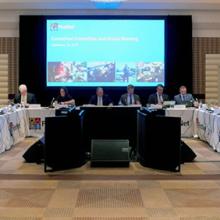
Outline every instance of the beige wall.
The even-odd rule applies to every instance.
[[[220,53],[220,38],[193,38],[193,92],[197,94],[205,94],[205,60],[206,54],[216,54]]]
[[[19,43],[19,39],[16,37],[9,37],[11,38],[4,37],[0,37],[0,54],[8,54],[8,90],[9,94],[13,94],[17,92],[18,84],[18,63]]]
[[[8,104],[8,54],[0,54],[0,107]]]

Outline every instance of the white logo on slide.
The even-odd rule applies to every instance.
[[[50,30],[53,31],[57,31],[58,29],[58,23],[52,23],[50,26]]]
[[[58,28],[62,29],[71,30],[75,29],[75,26],[73,25],[60,25],[59,23]]]
[[[72,30],[76,28],[74,27],[76,26],[68,24],[66,25],[56,23],[52,23],[50,26],[50,30],[53,31],[58,31],[60,29],[68,30]]]

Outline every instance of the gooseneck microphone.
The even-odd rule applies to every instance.
[[[55,100],[54,96],[52,99],[49,107],[52,108],[54,108],[53,104]]]

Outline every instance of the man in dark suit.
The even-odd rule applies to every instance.
[[[104,95],[104,91],[103,88],[99,87],[96,90],[96,95],[94,95],[90,98],[89,103],[90,104],[96,105],[99,106],[104,106],[113,105],[113,103],[109,96],[105,94]]]
[[[168,95],[163,93],[164,89],[164,86],[162,84],[158,84],[156,88],[156,93],[150,95],[148,99],[148,104],[157,104],[162,105],[164,101],[168,101],[169,99]]]
[[[134,94],[134,86],[130,84],[130,85],[127,86],[127,93],[126,93],[121,96],[119,101],[119,105],[138,105],[142,104],[140,102],[140,97],[136,94]]]
[[[20,103],[24,105],[29,104],[36,104],[37,102],[34,94],[30,93],[27,92],[27,86],[23,84],[19,86],[19,93],[15,96],[14,101],[14,103]]]
[[[174,95],[174,99],[177,105],[178,104],[184,104],[188,106],[193,106],[194,104],[194,99],[192,95],[193,94],[187,93],[187,89],[186,86],[182,85],[183,86],[180,86],[179,90],[180,94],[179,94],[175,96]]]

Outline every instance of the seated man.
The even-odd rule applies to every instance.
[[[61,88],[60,89],[60,95],[56,98],[58,99],[56,99],[59,104],[70,105],[75,105],[75,100],[70,96],[68,91],[67,88],[63,87]]]
[[[90,98],[89,103],[90,104],[96,105],[99,106],[104,106],[113,105],[113,103],[109,96],[105,94],[104,95],[104,91],[102,87],[98,87],[96,90],[96,95],[94,95]]]
[[[27,92],[27,86],[23,84],[22,83],[19,87],[19,94],[16,95],[14,99],[14,103],[20,103],[24,105],[29,104],[36,104],[37,102],[34,94]]]
[[[180,85],[179,92],[181,93],[175,96],[174,97],[175,103],[178,104],[186,104],[188,106],[193,106],[194,102],[194,99],[192,95],[193,94],[187,93],[187,89],[186,86],[182,85],[181,87]]]
[[[168,95],[163,93],[164,89],[164,86],[162,84],[158,84],[156,88],[156,93],[150,95],[148,99],[148,104],[157,104],[162,105],[164,101],[169,101],[169,99]]]
[[[140,102],[140,97],[136,94],[134,94],[134,86],[130,84],[130,85],[127,86],[127,93],[126,93],[121,96],[119,101],[119,105],[138,105],[142,104]]]

